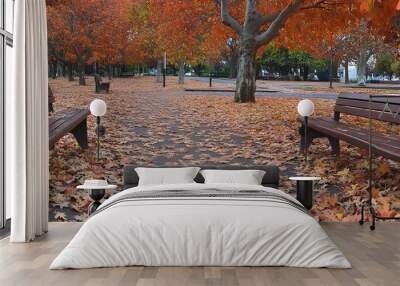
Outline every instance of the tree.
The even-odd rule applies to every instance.
[[[229,78],[236,78],[237,76],[237,70],[239,54],[239,44],[236,38],[229,38],[227,42],[228,50],[227,54],[227,58],[229,63]]]
[[[394,72],[391,67],[394,62],[394,58],[392,54],[385,53],[383,54],[378,54],[376,58],[376,61],[374,71],[379,74],[389,76],[390,78],[392,77]]]
[[[62,51],[64,57],[69,67],[69,71],[72,77],[72,66],[75,62],[78,66],[80,77],[80,84],[84,86],[85,82],[84,74],[85,64],[93,62],[93,53],[94,45],[97,41],[93,32],[100,26],[105,16],[103,4],[99,1],[88,1],[70,0],[68,1],[58,1],[48,7],[48,28],[49,38],[54,46],[55,51]]]
[[[98,22],[98,26],[94,27],[91,33],[93,39],[95,39],[92,46],[92,61],[101,63],[108,67],[108,74],[111,79],[113,72],[112,66],[119,64],[123,66],[128,63],[131,63],[135,61],[134,55],[138,54],[131,51],[136,48],[136,43],[134,40],[134,26],[131,19],[132,13],[132,0],[108,0],[107,10],[103,8],[102,16],[102,21]]]
[[[161,0],[150,0],[150,16],[155,25],[154,35],[156,38],[162,52],[167,52],[168,62],[177,66],[178,70],[178,83],[184,83],[185,65],[190,64],[196,64],[202,62],[212,62],[220,53],[221,47],[226,47],[225,43],[218,40],[218,33],[212,33],[219,27],[216,26],[216,11],[214,7],[210,2],[202,0],[185,1],[179,0],[171,0],[167,1]]]
[[[393,73],[394,74],[399,77],[400,77],[400,62],[398,61],[396,61],[391,64],[391,69]]]
[[[261,57],[261,65],[268,69],[268,71],[274,73],[278,73],[285,76],[289,74],[291,67],[289,61],[289,50],[286,48],[281,46],[278,48],[272,43],[265,47],[265,49]]]
[[[300,71],[300,74],[303,80],[307,80],[309,73],[315,70],[320,71],[325,69],[326,65],[324,60],[317,59],[310,54],[306,52],[298,50],[290,50],[286,48],[281,46],[278,48],[272,43],[265,47],[261,57],[261,65],[266,68],[267,68],[269,72],[275,73],[279,73],[281,75],[288,75],[291,70]]]
[[[47,1],[49,48],[49,62],[59,61],[65,63],[68,67],[69,78],[73,80],[73,67],[78,67],[80,78],[80,84],[85,84],[85,69],[87,65],[95,64],[95,72],[97,65],[101,64],[109,67],[109,76],[112,72],[112,65],[122,65],[134,62],[141,59],[141,49],[137,47],[141,42],[135,39],[137,32],[134,20],[134,9],[140,1],[138,0],[104,0],[100,1],[86,0],[67,0],[63,1]]]
[[[280,1],[285,3],[278,3],[275,1],[268,1],[267,7],[274,12],[268,14],[264,14],[257,9],[256,0],[247,0],[244,13],[244,20],[242,24],[230,14],[227,0],[221,0],[221,14],[222,22],[233,29],[239,36],[240,43],[238,73],[236,84],[235,102],[255,102],[255,97],[256,85],[255,81],[256,77],[256,57],[257,49],[264,45],[269,43],[278,36],[281,30],[292,15],[302,9],[318,7],[325,4],[326,1],[318,1],[307,6],[304,0]]]
[[[378,34],[373,33],[371,29],[367,27],[367,23],[364,21],[362,21],[357,29],[352,30],[351,32],[342,39],[342,48],[345,52],[345,56],[347,61],[351,61],[357,64],[357,81],[360,86],[364,86],[366,82],[366,78],[368,63],[374,55],[385,54],[390,54],[394,52],[393,46],[385,42],[385,38]]]
[[[365,9],[365,1],[361,0],[342,1],[328,0],[318,0],[264,1],[262,5],[257,5],[256,0],[246,0],[241,19],[234,18],[231,14],[229,8],[228,0],[220,0],[222,22],[234,30],[238,35],[240,43],[238,74],[236,83],[235,102],[254,102],[256,86],[255,82],[256,72],[256,55],[257,49],[275,39],[281,34],[280,38],[290,37],[295,33],[301,34],[304,42],[315,41],[325,37],[323,26],[332,21],[338,24],[330,27],[331,29],[338,30],[348,27],[351,22],[362,18],[358,15],[363,13]],[[311,39],[307,41],[304,32],[309,33],[310,30],[317,37],[306,36]],[[391,11],[395,12],[395,2],[389,0],[391,7]],[[292,31],[288,27],[284,28],[287,22],[291,22]]]

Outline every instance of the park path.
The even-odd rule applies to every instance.
[[[257,97],[267,96],[268,97],[281,97],[298,98],[298,97],[314,99],[336,99],[338,94],[342,92],[349,93],[381,93],[385,94],[389,93],[394,94],[399,94],[400,87],[400,83],[391,83],[369,84],[365,87],[359,87],[356,83],[346,84],[340,82],[336,83],[333,83],[333,89],[329,89],[329,82],[307,81],[294,81],[266,80],[257,80],[257,89],[261,92],[256,92]],[[231,89],[235,89],[235,79],[219,78],[213,79],[213,83],[225,86]],[[209,83],[209,77],[190,77],[186,80],[196,82]],[[221,93],[218,95],[231,96],[231,93]],[[211,94],[204,91],[204,95]]]

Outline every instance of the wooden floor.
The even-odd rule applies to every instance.
[[[164,285],[169,286],[192,285],[221,285],[232,286],[239,285],[248,286],[275,285],[380,285],[385,286],[400,285],[400,224],[378,224],[375,232],[369,231],[368,226],[360,226],[356,224],[341,224],[337,223],[323,224],[324,228],[354,266],[349,270],[327,269],[307,269],[275,267],[137,267],[79,270],[48,270],[48,266],[54,258],[74,235],[81,225],[80,223],[50,223],[50,231],[46,236],[32,243],[26,244],[10,244],[7,238],[0,241],[0,286],[9,286],[26,285],[30,286],[41,285],[67,286],[108,285],[132,285],[143,286]]]

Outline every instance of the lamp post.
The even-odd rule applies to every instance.
[[[298,112],[300,116],[304,117],[304,141],[305,153],[305,157],[306,165],[308,162],[308,117],[312,115],[314,112],[315,108],[314,104],[311,100],[307,99],[306,99],[299,101],[298,108]]]
[[[167,63],[167,56],[166,52],[164,52],[163,67],[163,86],[165,89],[166,85],[166,79]]]
[[[96,125],[97,145],[97,160],[101,159],[100,158],[100,137],[105,135],[105,127],[101,125],[101,117],[105,115],[107,110],[107,106],[105,102],[100,99],[96,99],[91,102],[90,107],[90,113],[96,117]]]

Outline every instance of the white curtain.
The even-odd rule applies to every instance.
[[[13,76],[13,93],[11,97],[6,99],[6,165],[7,169],[6,178],[6,185],[11,191],[11,234],[10,241],[15,242],[28,242],[48,231],[48,225],[48,106],[48,87],[47,34],[46,5],[44,0],[16,0],[15,6],[14,58],[15,62]]]

